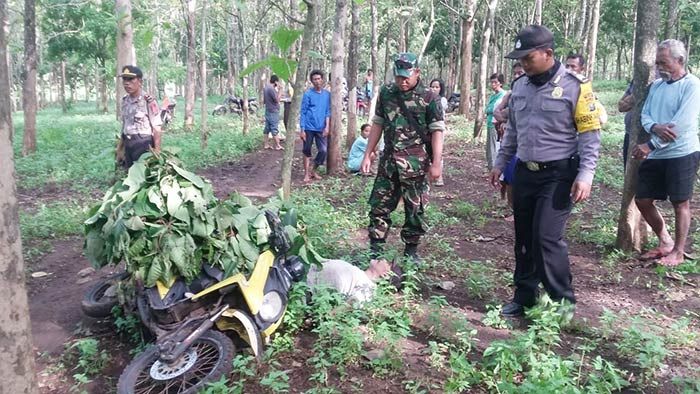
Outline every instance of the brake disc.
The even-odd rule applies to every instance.
[[[156,360],[150,369],[150,376],[155,380],[167,380],[172,379],[181,375],[188,371],[197,361],[197,353],[194,349],[190,349],[188,352],[184,353],[175,361],[169,364],[160,360]]]

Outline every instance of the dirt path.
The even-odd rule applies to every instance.
[[[89,263],[82,254],[83,239],[79,237],[56,240],[53,244],[53,251],[47,254],[32,266],[32,272],[44,272],[48,275],[38,278],[28,277],[27,281],[30,298],[30,311],[34,344],[38,354],[60,354],[71,338],[90,329],[95,320],[83,315],[80,308],[83,293],[98,279],[114,272],[114,268],[109,267],[82,277],[78,275],[79,271],[89,267]],[[217,197],[223,198],[235,190],[255,199],[263,199],[274,195],[281,184],[280,171],[283,151],[262,150],[247,154],[238,160],[198,171],[198,174],[204,176],[212,182]],[[28,198],[32,193],[25,191],[25,202],[31,204],[38,198],[45,200],[59,200],[64,196],[63,191],[56,187],[49,187],[33,198]],[[302,176],[296,167],[293,179],[295,184],[301,181]],[[296,154],[295,168],[301,158]]]
[[[507,330],[499,330],[484,326],[482,322],[489,303],[506,301],[513,295],[509,285],[513,267],[513,224],[502,219],[509,211],[486,185],[482,148],[474,145],[460,146],[460,150],[452,148],[445,159],[446,186],[432,190],[431,202],[447,214],[457,217],[458,205],[468,203],[476,206],[476,216],[461,217],[458,224],[437,226],[440,238],[450,244],[458,258],[473,265],[491,264],[499,273],[483,297],[475,297],[468,282],[479,278],[469,272],[455,272],[455,263],[449,260],[426,273],[427,279],[422,290],[424,300],[433,295],[445,296],[452,306],[458,307],[479,332],[477,347],[481,350],[493,340],[509,335]],[[601,264],[603,250],[594,243],[581,241],[577,233],[598,230],[587,226],[594,225],[593,216],[618,205],[619,197],[617,193],[596,184],[592,200],[571,216],[568,235],[572,268],[578,300],[577,315],[594,325],[604,308],[638,314],[652,307],[670,318],[682,317],[686,312],[700,310],[700,289],[671,280],[663,280],[651,269],[634,260],[624,261],[608,268]],[[46,255],[33,269],[50,273],[46,277],[28,280],[30,294],[32,326],[35,345],[39,353],[61,354],[64,345],[74,337],[84,337],[87,330],[99,331],[100,325],[82,315],[79,303],[86,288],[109,271],[93,273],[84,279],[78,277],[78,272],[89,265],[82,255],[82,238],[72,238],[54,242],[54,252]],[[201,175],[211,180],[217,197],[223,198],[235,190],[256,199],[273,195],[280,186],[279,177],[282,153],[275,151],[259,151],[248,154],[237,160],[199,171]],[[297,341],[297,351],[283,357],[293,366],[292,376],[299,388],[308,386],[309,369],[303,366],[312,353],[313,333],[301,332]],[[419,380],[425,378],[427,339],[416,337],[405,349],[405,361],[412,366],[404,377]],[[352,372],[353,380],[366,383],[369,392],[395,392],[403,390],[401,384],[373,377],[370,370],[358,366]],[[126,357],[114,361],[104,376],[117,376],[128,360],[128,351],[112,352],[118,357]],[[422,245],[423,255],[440,256],[439,245],[431,245],[429,239]],[[293,182],[297,186],[301,183],[300,154],[296,154]],[[457,286],[451,291],[438,290],[433,284],[445,280],[453,281]],[[693,217],[700,217],[700,206],[693,204]],[[101,326],[106,333],[113,329],[110,323]],[[356,241],[364,247],[364,233]],[[689,276],[689,280],[699,283],[697,276]],[[390,242],[397,242],[395,231]],[[574,336],[566,336],[566,340],[574,341]],[[48,366],[40,361],[40,368]],[[697,355],[688,354],[693,360]]]

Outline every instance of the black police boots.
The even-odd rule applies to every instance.
[[[511,302],[504,305],[501,310],[501,315],[505,317],[519,317],[524,315],[524,306],[515,302]]]
[[[417,252],[418,244],[411,244],[407,243],[406,245],[405,243],[404,256],[405,258],[415,264],[419,265],[423,263],[423,261],[420,257]]]

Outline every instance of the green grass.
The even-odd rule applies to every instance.
[[[21,157],[21,148],[24,125],[22,113],[14,113],[15,134],[13,142],[19,188],[38,188],[50,183],[65,184],[72,188],[105,188],[114,173],[114,145],[121,126],[113,114],[95,114],[94,103],[76,103],[67,114],[61,113],[60,108],[52,107],[39,112],[37,118],[37,153],[27,157]],[[188,168],[197,169],[235,158],[253,149],[259,142],[262,123],[255,118],[251,118],[251,129],[248,135],[241,135],[242,124],[238,116],[208,117],[209,139],[208,148],[203,152],[200,147],[200,133],[197,125],[194,132],[182,132],[182,102],[180,102],[173,125],[163,136],[163,148],[177,148],[181,157]],[[200,123],[199,107],[197,103],[195,113],[195,123]],[[219,100],[215,97],[209,100],[211,110]]]
[[[20,228],[24,241],[37,239],[56,238],[77,234],[82,232],[82,224],[88,208],[85,204],[74,201],[57,201],[46,204],[42,204],[32,210],[20,212]]]

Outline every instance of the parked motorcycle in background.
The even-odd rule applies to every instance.
[[[243,110],[243,99],[235,96],[231,95],[226,98],[222,104],[216,106],[212,113],[213,116],[223,115],[228,113],[241,115]],[[257,98],[253,97],[248,98],[248,110],[249,114],[255,114],[258,109],[258,105]]]
[[[448,107],[446,111],[446,112],[450,113],[455,111],[459,107],[460,101],[460,93],[454,92],[452,94],[448,100]]]

